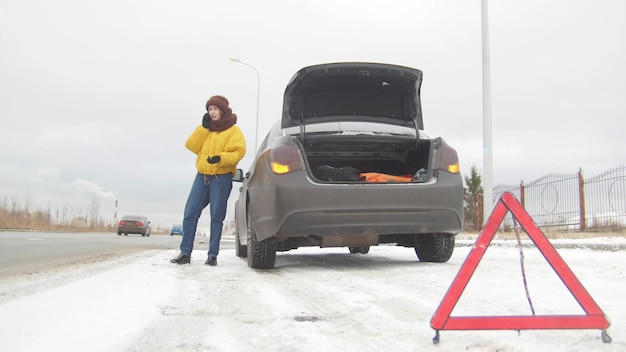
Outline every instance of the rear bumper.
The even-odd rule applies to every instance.
[[[143,234],[147,231],[146,228],[132,227],[118,227],[118,233],[137,234]]]
[[[463,192],[461,176],[442,172],[435,181],[429,183],[399,184],[376,184],[372,183],[340,184],[317,183],[309,178],[304,169],[303,171],[281,176],[274,175],[255,187],[250,187],[250,202],[255,220],[255,230],[259,240],[273,237],[280,240],[295,237],[318,236],[368,236],[398,234],[442,233],[455,234],[461,232],[463,220]]]

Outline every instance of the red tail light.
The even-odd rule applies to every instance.
[[[460,173],[460,166],[456,150],[451,147],[444,142],[446,141],[441,140],[442,143],[440,159],[440,165],[439,169],[455,174]]]
[[[119,221],[119,225],[124,225],[125,223],[125,221]]]
[[[294,145],[288,145],[275,148],[270,151],[269,161],[271,170],[276,174],[285,174],[296,171],[302,169],[302,164],[299,156],[297,147]]]
[[[142,225],[144,224],[140,221],[136,222],[136,225],[140,227],[144,226]]]

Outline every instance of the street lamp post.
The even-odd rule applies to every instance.
[[[483,123],[484,157],[484,172],[483,177],[484,183],[483,192],[483,216],[482,223],[485,225],[492,211],[493,205],[493,175],[492,128],[491,103],[489,45],[488,16],[488,0],[481,0],[481,8],[482,44],[483,58],[482,62],[483,68]]]
[[[258,135],[259,113],[259,108],[260,86],[260,75],[257,69],[253,66],[247,63],[243,62],[236,58],[231,57],[228,59],[232,62],[236,62],[247,66],[253,69],[255,72],[257,76],[257,95],[256,118],[255,135],[254,144],[254,153],[258,152],[257,151],[258,145]]]

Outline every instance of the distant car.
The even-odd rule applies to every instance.
[[[151,230],[150,225],[150,221],[145,216],[127,215],[122,217],[118,223],[118,227],[117,234],[120,235],[124,234],[126,236],[129,234],[140,234],[143,236],[150,236]]]
[[[183,235],[182,225],[178,224],[174,224],[176,225],[172,225],[170,232],[170,234],[171,236],[176,235]]]
[[[413,68],[377,63],[333,63],[305,67],[297,72],[286,87],[281,120],[269,131],[245,177],[233,179],[243,182],[238,199],[235,204],[236,240],[235,252],[253,268],[269,269],[274,267],[277,251],[286,251],[304,246],[348,247],[350,253],[368,253],[370,246],[386,243],[413,248],[421,262],[447,262],[452,255],[456,235],[463,230],[463,184],[457,152],[441,138],[430,138],[424,133],[420,97],[422,71]]]

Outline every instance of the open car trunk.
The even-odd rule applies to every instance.
[[[363,173],[376,173],[395,176],[409,176],[409,179],[402,178],[392,178],[387,182],[425,182],[430,174],[430,162],[432,155],[431,149],[432,141],[428,139],[405,138],[355,135],[339,138],[335,135],[332,139],[327,136],[310,137],[298,137],[300,144],[309,166],[309,174],[318,181],[325,182],[368,182]],[[360,176],[355,178],[354,173]]]
[[[332,63],[306,67],[296,73],[286,88],[283,105],[282,128],[299,128],[298,140],[309,167],[309,172],[317,181],[336,182],[382,182],[381,180],[373,181],[377,175],[362,175],[370,173],[403,177],[392,182],[423,182],[428,174],[431,156],[431,140],[420,138],[420,132],[423,128],[420,97],[422,74],[420,70],[402,66],[376,63]],[[345,128],[351,124],[379,124],[374,128],[362,130]],[[323,132],[316,127],[325,124],[336,124],[336,129]],[[390,128],[396,129],[397,133],[389,133]]]

